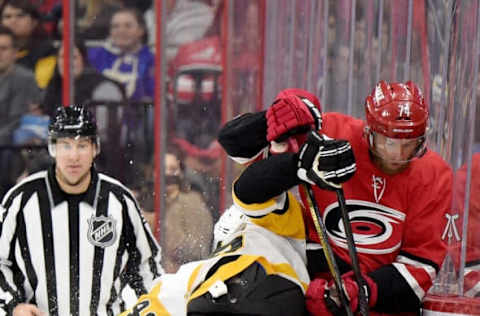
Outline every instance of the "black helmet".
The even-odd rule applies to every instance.
[[[54,140],[60,137],[76,137],[78,136],[97,137],[97,130],[96,123],[91,112],[87,110],[84,106],[79,105],[67,106],[69,107],[59,106],[56,110],[56,112],[49,125],[48,133],[49,139]]]
[[[100,154],[100,141],[97,132],[96,123],[91,112],[87,110],[84,106],[78,105],[73,105],[68,107],[60,106],[56,109],[56,112],[49,125],[48,132],[48,147],[49,153],[52,157],[56,157],[56,150],[55,145],[58,138],[63,137],[69,137],[73,138],[82,136],[86,137],[90,137],[96,146],[96,154]]]

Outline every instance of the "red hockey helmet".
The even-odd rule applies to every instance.
[[[425,135],[426,131],[429,112],[426,104],[420,90],[413,82],[409,81],[405,83],[393,83],[389,84],[384,81],[380,81],[370,95],[366,97],[365,105],[367,126],[371,131],[379,133],[391,138],[417,138]]]
[[[417,157],[421,157],[426,152],[426,135],[428,116],[429,116],[428,109],[420,90],[413,82],[409,81],[405,83],[393,83],[389,84],[384,81],[380,81],[372,92],[366,99],[365,105],[367,126],[366,131],[368,138],[370,149],[374,155],[381,157],[384,160],[392,162],[407,162]],[[375,142],[374,134],[379,134],[384,136],[386,141],[382,144]],[[400,154],[400,148],[404,148],[408,155],[406,158]]]

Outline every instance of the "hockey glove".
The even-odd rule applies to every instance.
[[[267,140],[270,141],[282,142],[294,135],[305,133],[311,129],[318,129],[321,125],[321,115],[319,109],[307,99],[301,99],[294,95],[289,95],[283,98],[277,99],[267,111],[266,115],[267,123]]]
[[[345,140],[340,140],[328,139],[324,136],[312,131],[309,134],[306,141],[300,149],[298,156],[298,164],[297,175],[299,179],[318,186],[323,189],[334,190],[341,188],[341,184],[351,178],[354,174],[356,170],[356,165],[353,151],[349,142]]]
[[[338,306],[336,302],[332,299],[330,295],[330,291],[328,287],[328,283],[325,279],[317,278],[310,282],[309,286],[305,295],[306,302],[306,306],[310,316],[324,316],[339,315],[342,309]]]
[[[309,286],[306,293],[306,306],[311,315],[337,315],[344,314],[344,308],[339,304],[338,292],[335,288],[334,282],[330,281],[327,286],[327,281],[320,279],[314,279]],[[358,308],[358,301],[359,287],[354,278],[353,271],[350,271],[342,276],[344,290],[351,309],[355,314]],[[367,288],[369,307],[375,306],[378,295],[376,283],[369,277],[367,275],[363,275],[363,277],[366,281],[368,289]]]

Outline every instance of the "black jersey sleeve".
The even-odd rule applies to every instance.
[[[235,118],[224,125],[219,132],[218,140],[229,156],[234,157],[249,158],[255,155],[268,145],[268,142],[266,138],[267,125],[265,115],[265,111],[254,113],[247,113]]]
[[[266,159],[258,161],[246,168],[234,184],[234,191],[236,196],[244,203],[250,204],[255,203],[262,203],[288,190],[301,182],[296,174],[297,166],[297,155],[292,153],[284,153],[270,156]]]

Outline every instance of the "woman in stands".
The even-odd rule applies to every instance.
[[[122,8],[115,12],[112,17],[110,24],[110,36],[104,46],[90,48],[88,52],[89,61],[94,67],[106,76],[123,84],[128,98],[133,101],[151,101],[153,95],[154,83],[154,57],[148,46],[146,45],[147,37],[145,22],[141,13],[134,8]]]

